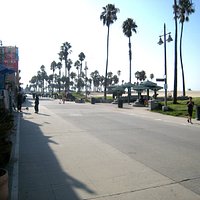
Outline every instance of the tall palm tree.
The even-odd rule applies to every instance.
[[[61,51],[59,55],[61,56],[59,57],[63,56],[62,57],[61,59],[65,61],[65,82],[66,80],[65,86],[65,90],[69,90],[69,85],[67,80],[69,79],[69,73],[67,76],[67,67],[68,55],[72,52],[71,48],[71,44],[69,42],[65,42],[61,47]]]
[[[81,65],[80,61],[78,59],[74,64],[75,68],[76,67],[78,74],[78,79],[79,77],[79,68]]]
[[[125,35],[126,36],[128,37],[129,41],[128,45],[129,47],[129,82],[131,85],[131,65],[132,55],[131,44],[131,40],[132,32],[133,32],[137,33],[136,29],[137,27],[136,23],[132,20],[134,19],[129,18],[125,21],[124,21],[122,26],[123,32]],[[128,90],[128,101],[130,104],[131,88],[132,87],[129,87]]]
[[[173,99],[173,104],[177,104],[177,48],[178,32],[177,17],[178,11],[177,0],[174,0],[173,10],[174,12],[175,28],[175,35],[174,39],[175,37],[174,43],[175,41],[174,52],[174,84]]]
[[[36,92],[37,88],[37,76],[33,76],[29,82],[32,84],[30,86],[34,88],[34,92]]]
[[[70,85],[70,70],[72,66],[73,63],[71,59],[69,59],[68,58],[67,63],[68,77],[68,82]]]
[[[78,56],[81,63],[80,70],[80,74],[82,74],[82,63],[84,60],[86,56],[85,55],[82,51]]]
[[[59,71],[58,83],[59,87],[58,85],[59,89],[59,94],[61,90],[61,83],[60,85],[61,79],[61,72],[62,64],[63,63],[59,62],[57,64],[57,69],[58,67]]]
[[[44,94],[45,83],[45,79],[46,81],[48,79],[47,74],[45,70],[45,66],[43,64],[40,68],[41,71],[38,71],[38,79],[41,83],[42,87],[42,94]]]
[[[74,81],[77,75],[75,72],[71,72],[70,75],[70,76],[72,80],[72,90],[74,87]]]
[[[106,7],[103,7],[103,11],[100,16],[100,20],[103,20],[103,25],[106,25],[107,27],[107,50],[106,67],[105,75],[104,92],[104,99],[106,99],[107,82],[107,77],[108,65],[109,49],[109,41],[110,25],[113,24],[117,19],[117,14],[120,10],[117,8],[116,8],[114,4],[110,4],[106,5]]]
[[[187,23],[189,20],[189,15],[190,15],[195,12],[195,10],[193,6],[193,3],[188,0],[179,0],[177,17],[179,18],[179,22],[181,23],[181,27],[180,44],[180,62],[182,71],[183,91],[183,96],[185,96],[185,85],[184,70],[183,66],[182,51],[182,42],[183,34],[184,24],[185,20]]]
[[[93,72],[91,72],[90,77],[92,78],[93,82],[93,86],[96,88],[98,88],[100,83],[100,75],[98,71],[96,70]]]
[[[50,68],[53,72],[52,83],[52,94],[53,96],[54,88],[54,84],[55,80],[53,79],[55,79],[54,75],[56,67],[57,67],[57,63],[54,61],[53,60],[50,66]]]
[[[61,50],[59,54],[59,58],[62,62],[63,59],[65,62],[65,77],[67,77],[67,65],[68,55],[72,52],[71,47],[72,47],[70,43],[68,42],[67,42],[63,43],[63,45],[61,46]]]
[[[55,70],[57,66],[57,63],[54,61],[53,60],[50,66],[50,70],[54,71],[53,72],[53,76],[55,71]]]

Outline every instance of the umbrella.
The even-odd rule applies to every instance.
[[[158,85],[156,84],[158,83],[155,83],[151,81],[148,80],[141,83],[141,85],[143,85],[147,87],[151,87],[150,88]]]
[[[163,87],[157,85],[157,83],[152,82],[148,80],[143,82],[139,85],[145,86],[144,87],[147,89],[156,90],[157,91],[161,89],[163,89]]]
[[[138,85],[134,85],[133,88],[133,90],[135,90],[139,92],[143,91],[144,90],[148,88],[141,84]]]
[[[126,83],[120,86],[123,86],[121,87],[127,88],[134,87],[136,85],[131,83],[130,83]]]

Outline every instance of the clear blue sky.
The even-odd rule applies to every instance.
[[[72,53],[70,57],[74,62],[78,59],[78,55],[81,51],[85,53],[89,70],[88,74],[97,69],[100,73],[105,76],[106,44],[107,29],[103,24],[99,17],[102,11],[102,7],[109,3],[113,4],[121,10],[118,16],[118,20],[111,26],[110,39],[110,49],[109,66],[108,70],[116,74],[118,70],[121,70],[120,83],[122,79],[127,83],[129,79],[128,40],[122,32],[122,24],[128,17],[133,19],[138,26],[137,30],[137,34],[133,34],[131,39],[132,45],[132,82],[136,81],[134,75],[136,71],[146,70],[148,80],[151,73],[157,78],[162,78],[164,74],[164,47],[157,44],[159,36],[163,34],[163,26],[166,22],[167,31],[172,33],[172,38],[174,38],[174,25],[172,5],[174,0],[115,0],[111,1],[105,0],[41,0],[0,0],[1,6],[1,10],[0,14],[1,24],[0,38],[5,46],[19,46],[19,67],[21,71],[22,82],[26,85],[34,74],[35,76],[41,65],[46,66],[46,70],[50,75],[50,65],[53,60],[58,61],[58,53],[63,42],[69,42],[72,46]],[[200,2],[197,0],[193,0],[196,12],[190,16],[190,21],[185,24],[183,39],[183,56],[186,84],[186,89],[200,90],[199,78],[200,72],[199,61],[198,61],[200,41],[200,29],[199,25],[200,13]],[[167,43],[167,52],[168,86],[169,90],[173,90],[174,68],[174,42]],[[178,90],[182,90],[182,81],[180,63],[178,66]],[[158,84],[163,86],[163,82]],[[76,72],[75,68],[71,70]]]

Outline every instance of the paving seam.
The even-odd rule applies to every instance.
[[[143,188],[139,189],[138,189],[127,191],[122,192],[118,193],[108,194],[97,196],[98,197],[85,198],[82,200],[93,200],[101,198],[113,197],[118,196],[125,194],[133,193],[138,192],[149,190],[163,187],[173,185],[179,184],[183,182],[185,182],[188,180],[183,180],[181,181],[173,182],[166,184],[159,185],[148,187]],[[183,186],[181,187],[183,187],[188,190],[188,189]],[[195,193],[198,197],[199,195]]]

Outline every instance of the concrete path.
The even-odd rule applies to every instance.
[[[196,194],[170,179],[147,167],[141,163],[133,159],[88,133],[84,132],[53,113],[44,106],[40,106],[40,114],[35,114],[33,110],[25,111],[19,115],[19,120],[17,136],[17,141],[15,153],[15,162],[13,182],[11,192],[11,200],[91,200],[95,199],[102,200],[196,200],[200,200],[200,196]],[[173,120],[168,116],[163,116],[157,113],[153,114],[149,112],[146,108],[133,108],[132,112],[129,106],[117,111],[123,113],[128,111],[130,115],[137,115],[137,112],[147,117],[152,117],[164,120]],[[186,119],[179,118],[174,123],[185,123]],[[113,106],[107,107],[113,110]]]

